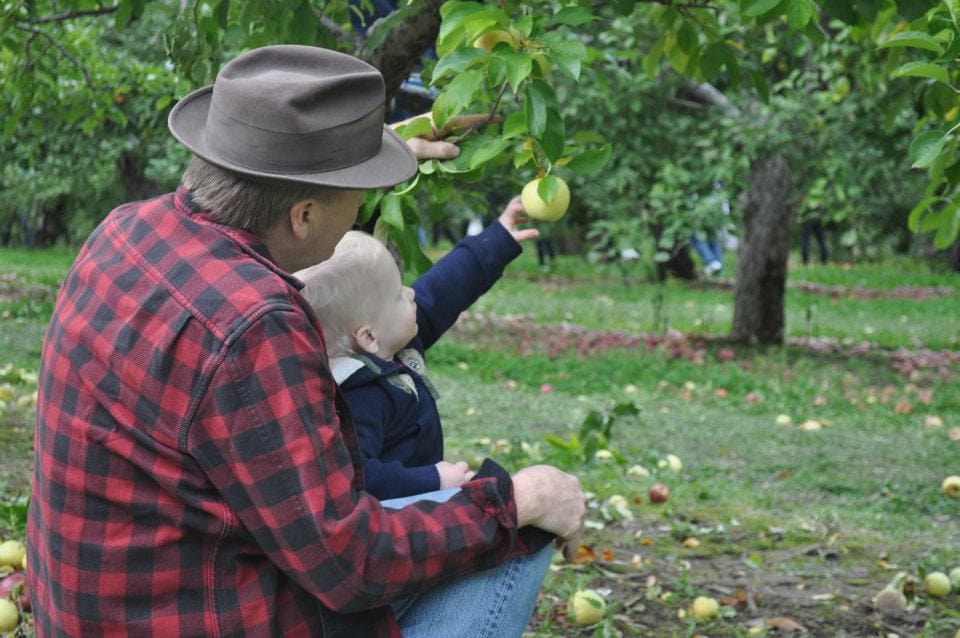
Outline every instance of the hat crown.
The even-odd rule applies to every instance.
[[[384,127],[385,88],[382,76],[374,67],[352,56],[317,47],[294,45],[273,45],[243,53],[223,66],[212,86],[201,88],[184,97],[171,111],[168,121],[172,134],[197,156],[215,165],[252,179],[348,188],[379,188],[398,184],[416,173],[417,161],[409,147],[389,128]]]
[[[385,89],[382,75],[372,66],[348,55],[314,47],[295,45],[275,45],[243,54],[224,65],[217,77],[213,90],[212,105],[222,113],[240,123],[275,132],[299,134],[314,132],[351,122],[383,105],[385,101]]]

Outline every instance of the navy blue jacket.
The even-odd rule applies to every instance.
[[[474,301],[487,291],[501,277],[505,266],[522,252],[520,246],[500,223],[496,221],[477,236],[466,237],[413,284],[417,308],[418,334],[391,362],[371,355],[331,360],[331,366],[345,396],[359,435],[366,491],[383,500],[440,490],[439,475],[434,465],[443,459],[443,438],[435,391],[426,376],[422,356]]]

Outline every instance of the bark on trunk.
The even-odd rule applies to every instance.
[[[414,11],[404,19],[393,25],[382,45],[375,50],[360,52],[363,59],[380,71],[384,77],[387,99],[388,103],[398,92],[401,84],[415,68],[426,51],[435,43],[440,27],[440,7],[445,0],[424,0],[415,4],[419,11]],[[375,32],[376,24],[370,34]]]
[[[790,181],[788,164],[780,154],[756,160],[751,168],[750,189],[746,196],[737,270],[732,338],[737,342],[768,344],[782,344],[784,339],[784,310],[787,264],[793,212],[788,200]]]
[[[118,174],[125,193],[126,201],[132,202],[147,199],[162,194],[165,190],[162,185],[145,176],[146,158],[135,150],[124,150],[118,158]],[[141,145],[137,143],[134,149],[139,149]]]

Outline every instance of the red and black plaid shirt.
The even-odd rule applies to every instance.
[[[38,636],[372,636],[400,634],[387,604],[531,549],[517,537],[516,512],[508,475],[493,463],[448,504],[426,503],[391,512],[363,492],[355,432],[331,376],[316,317],[298,292],[300,283],[272,263],[263,244],[253,235],[214,223],[181,188],[174,194],[116,208],[91,235],[62,285],[43,348],[36,440],[36,463],[28,535],[33,606]]]

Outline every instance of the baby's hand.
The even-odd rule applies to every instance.
[[[521,202],[521,198],[516,195],[507,205],[498,220],[518,243],[531,239],[537,238],[540,235],[538,229],[526,229],[518,230],[517,226],[528,221],[528,218]]]
[[[440,489],[446,489],[458,487],[468,480],[473,476],[474,472],[469,471],[469,467],[467,463],[463,461],[452,463],[442,461],[436,464],[440,480]]]

